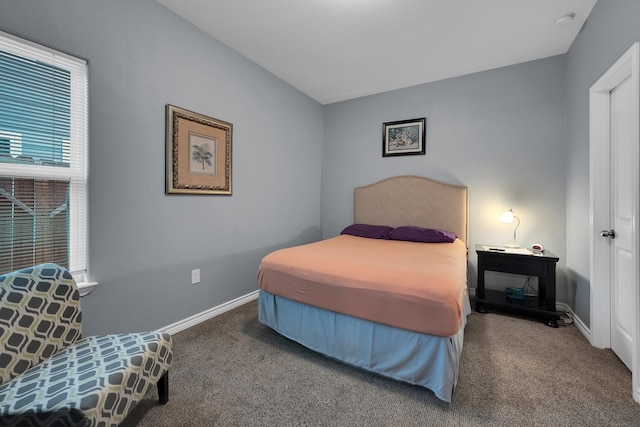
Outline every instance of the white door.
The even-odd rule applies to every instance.
[[[636,42],[590,89],[589,148],[590,166],[590,316],[590,328],[589,337],[592,345],[601,348],[611,348],[629,368],[632,373],[633,399],[640,403],[640,228],[637,222],[640,217],[640,42]]]
[[[635,322],[635,292],[636,262],[633,244],[634,220],[633,197],[636,160],[633,155],[635,151],[634,125],[631,105],[633,98],[630,76],[613,89],[610,96],[610,151],[611,155],[610,159],[611,187],[610,192],[611,222],[614,232],[604,236],[611,239],[611,348],[631,371],[632,368],[632,353]]]

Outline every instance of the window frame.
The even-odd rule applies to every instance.
[[[86,282],[87,277],[88,243],[88,136],[88,66],[87,61],[13,35],[0,30],[0,49],[12,54],[39,61],[67,70],[70,74],[71,107],[70,124],[70,166],[66,168],[33,164],[1,163],[0,176],[6,177],[38,179],[69,180],[70,185],[68,210],[69,218],[69,270],[77,282]]]

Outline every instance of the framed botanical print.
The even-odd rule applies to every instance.
[[[171,105],[166,105],[166,193],[171,194],[175,193],[190,194],[232,195],[232,124]]]

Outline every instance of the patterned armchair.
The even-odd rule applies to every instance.
[[[168,372],[173,356],[171,336],[157,332],[118,334],[81,338],[81,324],[82,316],[79,293],[72,277],[68,271],[56,264],[44,264],[0,276],[0,426],[118,426],[153,384],[157,384],[160,405],[168,402]]]

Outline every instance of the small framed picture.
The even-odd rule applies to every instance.
[[[426,118],[418,118],[407,120],[383,123],[383,148],[382,157],[409,155],[425,155],[426,125]]]
[[[225,195],[232,195],[232,124],[200,114],[167,104],[166,109],[166,147],[167,151],[166,180],[166,191],[169,195],[173,193],[192,194]]]

